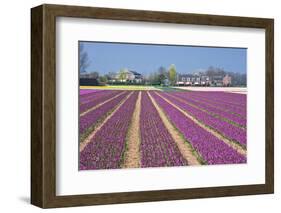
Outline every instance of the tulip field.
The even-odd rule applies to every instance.
[[[208,165],[227,164],[241,164],[247,162],[247,95],[222,91],[199,91],[177,90],[166,91],[158,89],[122,90],[84,89],[80,89],[79,102],[79,170],[119,169],[128,168],[137,168]]]

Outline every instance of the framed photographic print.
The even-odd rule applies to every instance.
[[[274,183],[274,24],[273,19],[193,14],[57,5],[42,5],[31,9],[31,83],[32,105],[31,178],[31,204],[44,208],[169,200],[274,193]]]

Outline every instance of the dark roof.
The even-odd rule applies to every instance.
[[[85,78],[80,78],[79,83],[80,81],[80,86],[98,86],[99,84],[98,80],[97,79]]]
[[[135,75],[141,75],[141,74],[135,71],[131,70],[128,71],[132,73]]]
[[[187,77],[191,78],[192,77],[196,77],[194,75],[190,74],[180,74],[179,76],[180,78],[185,77],[186,78]]]
[[[214,80],[219,79],[223,79],[223,76],[219,76],[221,75],[217,76],[213,76],[213,78]]]

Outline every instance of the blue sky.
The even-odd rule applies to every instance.
[[[80,42],[79,44],[84,46],[84,50],[87,51],[90,61],[90,65],[86,70],[89,72],[94,71],[98,71],[101,75],[110,72],[116,72],[123,68],[134,70],[144,75],[146,75],[157,70],[161,66],[168,68],[171,64],[175,64],[178,73],[191,73],[200,70],[204,70],[211,66],[225,69],[227,71],[246,73],[246,60],[247,50],[244,48],[225,48],[205,47],[187,46],[165,45],[154,45],[140,44],[118,43],[93,42]]]

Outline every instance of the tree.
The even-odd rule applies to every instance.
[[[174,85],[176,82],[176,68],[174,64],[172,64],[169,68],[168,73],[168,77],[171,84]]]
[[[165,68],[166,67],[160,66],[162,67],[159,67],[157,75],[157,78],[160,83],[160,84],[164,84],[165,79],[167,79],[167,72]]]
[[[225,69],[217,68],[211,66],[207,69],[206,74],[207,75],[211,77],[215,76],[217,75],[222,76],[226,75],[226,72],[223,70]]]
[[[211,66],[207,69],[206,74],[207,75],[212,78],[212,77],[216,75],[215,70],[215,68]]]
[[[125,82],[124,81],[126,78],[126,69],[121,69],[119,73],[119,79],[121,82]]]
[[[150,73],[146,76],[146,80],[147,84],[152,84],[150,85],[155,84],[155,74],[156,73],[152,72]]]
[[[98,79],[99,77],[99,72],[95,71],[90,73],[89,72],[89,77],[94,79]]]
[[[88,55],[89,54],[85,51],[84,47],[85,46],[81,43],[79,47],[79,67],[80,73],[84,73],[86,72],[86,68],[90,65],[90,61]]]
[[[107,76],[105,74],[104,76],[100,76],[99,79],[100,82],[106,83],[108,80]]]
[[[226,73],[231,77],[232,85],[235,86],[247,86],[247,75],[245,73],[231,72]]]

